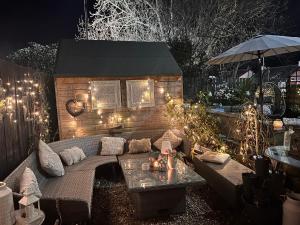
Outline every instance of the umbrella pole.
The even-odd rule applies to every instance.
[[[261,59],[261,55],[260,51],[258,51],[258,55],[259,67],[259,88],[260,86],[259,91],[259,98],[261,109],[261,113],[263,116],[263,86],[262,88],[263,82],[263,75],[262,66]]]
[[[259,69],[259,93],[260,107],[261,113],[259,131],[260,135],[262,133],[263,119],[263,86],[263,75],[261,53],[262,52],[258,51]],[[257,154],[259,154],[259,150],[258,152],[260,146],[259,145],[258,129],[256,126],[256,150]],[[258,120],[258,113],[256,116]]]

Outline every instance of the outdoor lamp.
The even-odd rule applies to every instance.
[[[19,202],[19,208],[21,212],[21,216],[29,223],[30,221],[34,221],[34,220],[41,215],[39,215],[40,209],[40,205],[39,198],[34,195],[34,190],[33,192],[32,188],[26,188],[23,194],[24,196]],[[38,209],[35,208],[34,203],[37,203],[38,205]]]

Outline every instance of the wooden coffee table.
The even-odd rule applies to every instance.
[[[140,159],[126,159],[120,160],[120,163],[130,197],[135,209],[136,215],[137,217],[142,219],[147,218],[170,214],[184,213],[186,208],[186,186],[204,184],[204,179],[186,165],[180,160],[177,160],[176,169],[164,171],[164,172],[148,170],[143,172],[142,167],[142,163],[149,162],[148,158],[142,158]]]

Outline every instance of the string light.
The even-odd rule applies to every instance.
[[[13,83],[7,81],[3,86],[1,81],[0,84],[0,116],[6,116],[13,123],[18,124],[20,116],[24,116],[24,121],[28,122],[32,121],[35,122],[29,126],[40,134],[37,134],[45,140],[48,138],[49,130],[48,128],[49,124],[49,116],[47,110],[43,110],[47,107],[47,102],[43,102],[43,98],[44,100],[42,89],[39,88],[39,84],[35,80],[29,73],[25,73],[23,80],[18,80]]]

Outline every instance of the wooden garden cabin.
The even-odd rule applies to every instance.
[[[166,96],[170,96],[176,101],[183,101],[183,89],[182,72],[165,43],[159,42],[137,42],[90,40],[62,40],[59,46],[54,76],[55,77],[56,99],[60,138],[62,139],[81,136],[105,133],[117,126],[121,130],[154,129],[166,128],[170,125],[164,114],[166,102]]]

